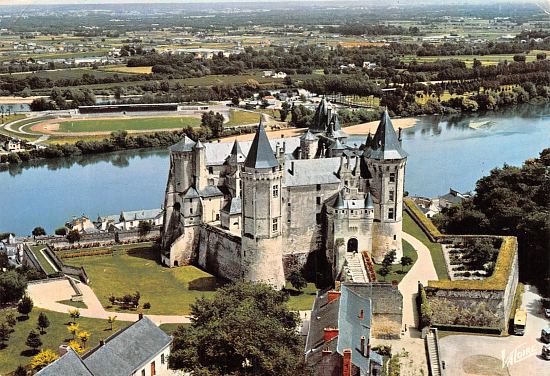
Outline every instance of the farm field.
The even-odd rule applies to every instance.
[[[172,117],[131,118],[96,120],[64,121],[59,123],[59,129],[55,132],[60,133],[109,132],[121,130],[136,131],[148,131],[162,129],[167,129],[182,128],[187,126],[196,127],[200,125],[200,119],[188,117],[177,117]]]
[[[37,320],[40,312],[44,312],[50,321],[50,325],[40,337],[43,344],[40,348],[53,350],[57,352],[59,345],[68,343],[72,336],[67,329],[67,325],[71,319],[68,314],[49,311],[37,308],[34,308],[26,320],[19,318],[9,339],[6,343],[8,346],[0,351],[0,374],[4,375],[14,370],[18,365],[26,365],[31,361],[33,354],[25,344],[26,339],[30,331],[35,330],[38,334],[37,325]],[[87,331],[92,335],[86,345],[86,349],[90,349],[98,345],[100,339],[104,339],[111,335],[118,330],[124,328],[130,324],[129,322],[115,321],[112,333],[109,329],[109,325],[106,320],[85,318],[82,317],[76,320],[79,325],[80,331]],[[15,309],[7,309],[0,312],[0,317],[11,311],[17,318],[19,315]]]
[[[419,62],[432,62],[438,60],[444,60],[453,59],[460,60],[465,62],[467,67],[471,68],[473,64],[473,60],[476,59],[480,61],[484,65],[495,65],[506,60],[507,61],[512,62],[515,54],[500,54],[496,55],[466,55],[444,56],[424,56],[406,55],[401,59],[405,62],[409,62],[415,60]],[[536,54],[541,52],[550,53],[550,51],[533,50],[526,55],[526,61],[528,62],[536,60]]]
[[[223,125],[227,127],[248,124],[258,123],[260,119],[260,114],[256,112],[252,112],[236,110],[231,110],[229,113],[229,121]]]
[[[126,67],[128,66],[106,66],[99,69],[102,71],[119,73],[132,74],[151,74],[152,72],[152,66]]]

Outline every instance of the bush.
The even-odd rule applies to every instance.
[[[55,233],[56,235],[65,236],[67,235],[67,229],[64,227],[60,227],[55,230]]]
[[[149,309],[151,308],[151,304],[148,302],[147,302],[143,304],[143,308],[145,309]]]

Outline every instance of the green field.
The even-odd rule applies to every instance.
[[[425,234],[423,230],[417,225],[407,212],[403,211],[403,231],[413,236],[419,240],[425,245],[427,246],[430,251],[432,258],[437,274],[439,280],[448,280],[449,278],[443,253],[441,245],[437,243],[431,242],[429,238]]]
[[[121,130],[146,131],[165,129],[183,128],[187,126],[195,127],[200,126],[201,120],[197,118],[185,117],[153,117],[149,118],[127,118],[103,120],[64,121],[59,123],[59,130],[56,132],[63,133],[98,132],[109,132]]]
[[[260,118],[261,114],[260,113],[252,112],[237,110],[230,110],[229,115],[229,121],[223,125],[227,127],[248,124],[255,124],[259,123]]]
[[[414,262],[410,265],[403,268],[400,264],[400,260],[397,260],[397,264],[393,264],[391,271],[385,278],[378,273],[383,266],[380,264],[375,264],[374,268],[377,274],[377,281],[396,281],[400,282],[418,259],[417,253],[411,244],[410,244],[404,240],[402,241],[403,251],[403,256],[407,256],[411,258]]]
[[[444,56],[425,56],[407,55],[402,58],[402,61],[407,62],[415,60],[419,62],[433,62],[437,60],[447,60],[452,59],[464,61],[467,67],[471,68],[473,65],[473,60],[476,59],[482,63],[482,65],[494,65],[504,61],[513,62],[513,58],[515,54],[499,54],[497,55],[466,55]],[[526,61],[528,62],[536,60],[536,54],[542,52],[549,53],[550,51],[532,50],[526,56]]]
[[[288,292],[289,292],[290,296],[288,303],[289,309],[297,311],[311,310],[316,296],[317,289],[314,283],[308,283],[306,287],[299,292],[292,288],[292,287],[288,281],[285,287]]]
[[[106,309],[112,311],[121,310],[117,307],[112,307],[108,299],[111,294],[118,296],[132,293],[139,291],[141,295],[140,305],[146,302],[151,303],[151,308],[143,312],[147,314],[184,315],[190,313],[189,305],[199,297],[212,295],[218,285],[216,278],[209,274],[193,266],[186,266],[175,268],[167,268],[162,266],[157,262],[158,256],[152,249],[139,249],[126,254],[117,254],[110,256],[95,256],[64,259],[67,264],[84,267],[90,279],[90,286]]]
[[[18,321],[10,338],[6,343],[7,347],[3,349],[0,348],[0,375],[3,375],[14,370],[19,365],[25,365],[29,363],[33,355],[27,350],[31,350],[24,344],[29,333],[33,329],[38,332],[37,327],[37,319],[40,312],[45,312],[50,322],[50,326],[46,329],[46,333],[41,335],[42,349],[50,349],[57,351],[59,345],[67,343],[73,336],[67,331],[66,326],[70,319],[70,315],[63,313],[59,313],[35,308],[30,314],[28,320]],[[106,320],[83,318],[77,320],[81,330],[89,331],[92,335],[86,345],[86,349],[90,349],[94,347],[98,344],[100,339],[104,339],[112,334],[116,331],[129,325],[129,322],[116,321],[113,326],[113,333],[109,329],[109,325]],[[0,310],[0,319],[9,311],[13,312],[17,318],[19,315],[16,310],[6,310]]]

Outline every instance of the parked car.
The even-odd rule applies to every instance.
[[[544,313],[546,317],[546,318],[550,318],[550,308],[546,308],[544,309]]]
[[[550,327],[549,327],[541,330],[541,337],[540,337],[542,342],[546,343],[550,343]]]
[[[546,360],[550,360],[550,347],[546,345],[544,345],[542,349],[542,353],[541,354],[542,358]]]

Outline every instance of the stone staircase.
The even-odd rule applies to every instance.
[[[443,371],[442,362],[441,363],[438,341],[437,329],[430,329],[426,337],[426,344],[428,353],[430,373],[431,376],[442,376],[444,375]]]
[[[348,252],[345,256],[345,260],[346,260],[344,269],[348,279],[354,282],[364,283],[368,283],[369,281],[365,267],[363,261],[362,255],[358,253],[352,252]]]

